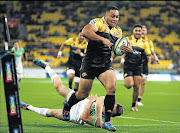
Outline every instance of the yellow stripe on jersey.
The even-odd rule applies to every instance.
[[[78,38],[74,39],[75,38],[69,38],[69,39],[65,41],[66,45],[69,45],[73,47],[77,47],[81,49],[85,49],[86,51],[88,43],[85,38],[84,41],[80,43],[79,42]]]
[[[141,38],[137,40],[134,36],[135,35],[132,35],[128,37],[127,38],[130,43],[132,43],[132,46],[136,46],[141,48],[145,50],[146,54],[147,55],[151,54],[151,53],[148,42],[145,41]]]
[[[89,24],[93,25],[95,27],[96,31],[97,33],[97,31],[111,34],[114,36],[119,37],[117,38],[122,37],[122,31],[120,27],[118,26],[114,27],[110,30],[111,29],[107,26],[109,26],[106,22],[104,18],[104,17],[100,18],[96,18],[90,21]]]

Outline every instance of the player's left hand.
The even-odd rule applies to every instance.
[[[127,45],[122,45],[121,47],[121,51],[124,52],[132,52],[133,50],[131,45],[125,46]]]
[[[89,97],[89,101],[94,102],[96,101],[98,97],[97,98],[97,93],[96,95],[92,95],[92,93]]]
[[[78,48],[77,50],[76,48],[76,53],[80,55],[81,54],[81,50]]]
[[[157,64],[160,64],[160,60],[158,59],[156,60]]]
[[[26,60],[24,63],[26,67],[28,66],[28,62]]]

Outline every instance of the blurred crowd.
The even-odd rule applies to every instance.
[[[38,28],[33,28],[29,30],[25,29],[28,33],[20,33],[23,34],[27,34],[27,37],[15,39],[22,39],[23,42],[25,42],[25,50],[29,53],[34,50],[46,48],[51,49],[51,52],[47,53],[54,56],[57,54],[56,51],[62,43],[65,40],[79,33],[80,29],[85,25],[92,19],[98,17],[102,17],[103,13],[108,5],[113,5],[117,6],[120,10],[120,22],[117,24],[122,28],[124,36],[128,36],[132,34],[131,30],[134,24],[140,23],[146,25],[148,29],[148,34],[153,36],[152,40],[155,46],[155,52],[156,52],[160,60],[173,60],[174,67],[179,67],[179,53],[180,25],[179,20],[180,12],[177,11],[180,7],[180,2],[176,1],[111,1],[6,1],[2,2],[1,0],[0,5],[1,13],[7,15],[9,19],[14,19],[19,20],[19,23],[24,25],[29,26],[35,25],[42,26],[42,29]],[[58,45],[51,40],[44,41],[40,41],[49,37],[64,37],[64,40],[60,40]],[[65,29],[59,30],[55,30],[52,32],[48,32],[53,29],[51,29],[50,25],[55,26],[65,27]],[[52,14],[58,14],[53,19],[46,18],[46,14]],[[30,33],[35,35],[35,37],[28,37]],[[172,41],[168,41],[167,37],[168,36]],[[160,51],[156,51],[156,47],[160,49]],[[1,50],[2,48],[2,40],[1,43]],[[175,34],[174,38],[171,37]],[[156,30],[150,30],[154,28]],[[32,56],[30,53],[28,56]],[[75,34],[68,34],[73,33]]]

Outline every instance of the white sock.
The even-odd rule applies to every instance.
[[[46,66],[45,69],[47,71],[51,78],[51,79],[53,83],[54,78],[59,76],[49,67],[51,66]]]
[[[46,112],[51,109],[46,108],[41,108],[35,107],[31,105],[30,106],[29,104],[28,109],[37,113],[43,116],[47,116],[46,113]]]

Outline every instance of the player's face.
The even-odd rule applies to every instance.
[[[19,43],[17,42],[15,43],[14,44],[14,48],[17,50],[19,47]]]
[[[141,38],[142,32],[142,31],[141,27],[135,27],[133,31],[133,34],[136,39],[137,39]]]
[[[83,42],[85,38],[83,37],[82,33],[79,33],[78,38],[79,42]]]
[[[105,19],[107,23],[108,24],[112,27],[115,27],[117,24],[119,20],[119,11],[117,10],[111,10],[105,14]]]
[[[144,39],[145,35],[147,35],[147,29],[148,28],[144,27],[142,29],[142,36]]]

